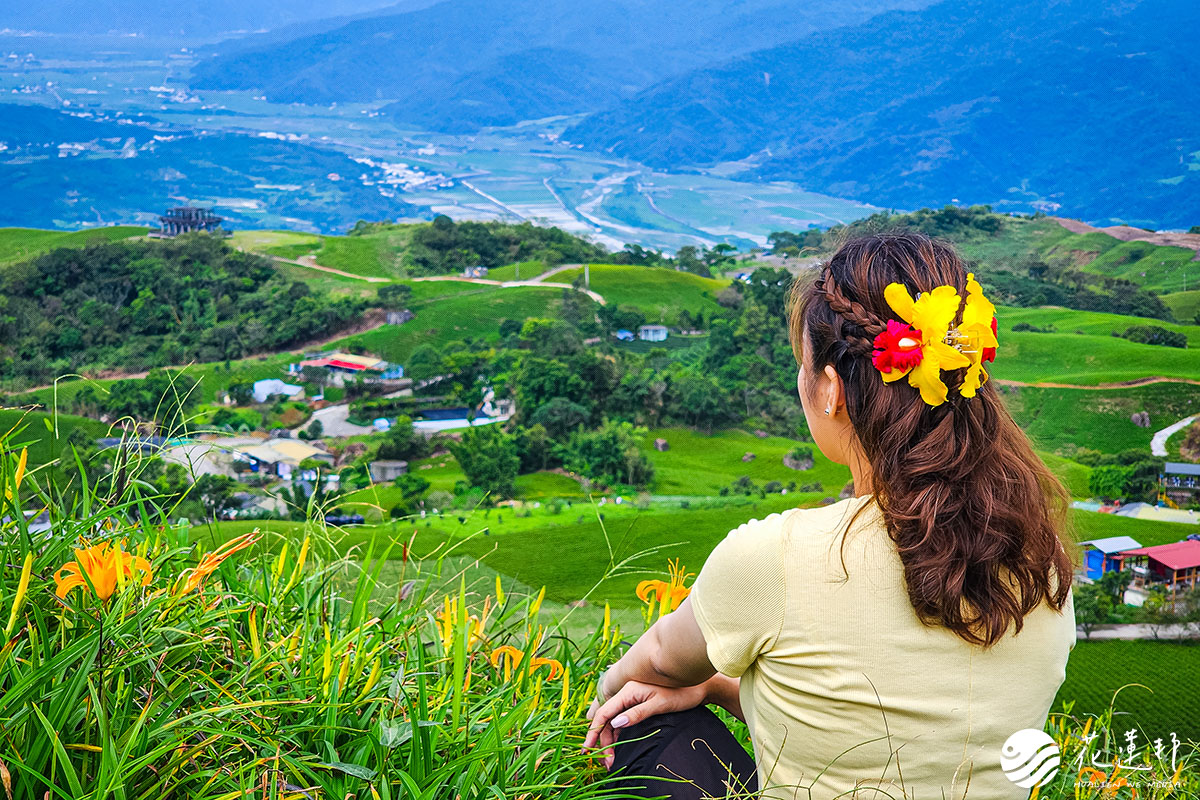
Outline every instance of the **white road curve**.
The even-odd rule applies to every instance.
[[[1155,433],[1151,441],[1151,452],[1153,456],[1160,457],[1168,457],[1168,452],[1166,446],[1168,439],[1174,434],[1192,424],[1195,420],[1200,419],[1200,415],[1193,415],[1179,421]]]

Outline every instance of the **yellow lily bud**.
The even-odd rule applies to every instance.
[[[277,582],[280,578],[282,574],[288,550],[288,543],[285,541],[282,548],[273,570],[273,580]]]
[[[500,575],[497,573],[495,580],[495,592],[498,605],[503,605],[505,596],[502,587]]]
[[[252,608],[248,611],[249,623],[249,631],[253,656],[256,661],[260,660],[262,656],[262,650],[256,622],[256,609]]]
[[[9,637],[15,627],[17,619],[27,593],[34,556],[32,550],[26,554],[16,593],[4,632],[5,639]],[[24,456],[24,450],[21,455]]]
[[[529,613],[530,617],[536,616],[544,600],[546,591],[546,587],[544,585],[531,605],[530,604]]]

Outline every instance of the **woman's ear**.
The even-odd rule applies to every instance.
[[[826,365],[823,371],[827,381],[825,388],[825,413],[831,416],[837,413],[844,404],[844,388],[842,380],[832,365]]]

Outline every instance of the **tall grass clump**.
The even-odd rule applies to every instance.
[[[482,589],[461,575],[443,573],[445,550],[416,560],[408,539],[340,553],[337,534],[312,504],[301,534],[291,539],[254,531],[225,541],[179,520],[141,476],[142,457],[123,449],[110,473],[89,479],[80,468],[69,486],[53,484],[49,467],[30,470],[12,431],[0,437],[0,721],[0,791],[6,800],[96,800],[370,798],[375,799],[623,798],[596,759],[580,750],[597,679],[626,643],[607,613],[592,631],[568,636],[564,621],[549,625],[541,608],[544,593],[507,592],[502,577]],[[647,626],[683,599],[687,574],[676,563],[668,580],[640,584]],[[1161,786],[1138,792],[1143,799],[1190,797],[1199,792],[1194,747]],[[1035,790],[1043,797],[1128,797],[1127,786],[1082,785],[1064,772],[1054,784]],[[1058,715],[1047,729],[1063,743],[1065,764],[1082,748],[1094,722]],[[609,574],[629,567],[608,551]]]
[[[271,539],[255,531],[222,543],[172,519],[138,480],[135,463],[73,495],[69,504],[25,471],[23,456],[0,441],[4,520],[0,533],[0,749],[0,790],[5,798],[418,798],[613,797],[601,768],[579,750],[598,671],[610,661],[621,633],[607,625],[574,642],[542,625],[538,596],[507,594],[499,580],[485,595],[458,579],[452,592],[434,591],[447,582],[409,557],[407,542],[339,558],[318,513],[298,540]],[[379,579],[385,562],[399,556],[402,580],[385,587]],[[28,522],[45,508],[50,528],[39,531]]]

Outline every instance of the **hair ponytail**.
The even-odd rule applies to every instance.
[[[989,647],[1011,630],[1020,631],[1024,617],[1043,602],[1061,610],[1069,596],[1073,566],[1061,540],[1069,498],[1063,486],[1042,463],[1002,403],[992,382],[985,383],[971,399],[958,393],[966,369],[942,373],[950,391],[947,402],[931,407],[905,382],[885,384],[871,362],[872,342],[893,315],[884,297],[884,286],[900,281],[916,294],[946,283],[965,291],[966,269],[952,247],[918,233],[890,233],[854,239],[839,247],[815,282],[793,286],[789,333],[798,363],[807,335],[812,374],[831,364],[844,382],[847,413],[872,470],[873,490],[903,564],[909,598],[918,615],[928,623],[943,625],[967,641]]]

